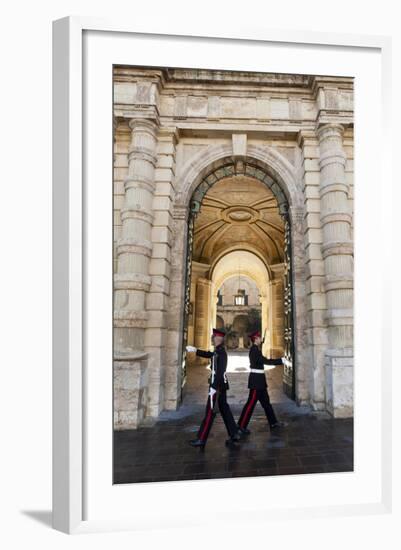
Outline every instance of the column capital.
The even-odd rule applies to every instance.
[[[142,110],[138,111],[134,113],[130,113],[131,116],[129,117],[128,124],[132,132],[142,129],[143,130],[147,130],[151,133],[156,137],[157,130],[159,126],[159,117],[157,112],[152,113],[147,111],[143,112]]]
[[[273,279],[271,279],[271,283],[275,284],[281,282],[281,278],[284,273],[285,268],[285,264],[283,263],[279,263],[281,264],[274,264],[269,266],[273,275]]]
[[[316,133],[319,139],[319,142],[332,137],[336,137],[342,140],[343,135],[345,130],[345,128],[342,124],[335,122],[331,123],[326,123],[317,127]]]
[[[344,184],[344,173],[343,173],[346,162],[346,156],[343,147],[343,137],[345,129],[343,125],[336,123],[328,123],[318,128],[317,133],[319,140],[320,154],[319,163],[321,171],[330,165],[336,165],[340,170],[341,174],[337,175],[341,180],[334,182]],[[324,176],[321,179],[321,186],[325,188]]]

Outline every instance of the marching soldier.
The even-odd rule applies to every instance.
[[[270,401],[267,389],[267,384],[264,369],[264,364],[273,365],[288,364],[287,358],[269,359],[263,356],[260,347],[262,342],[260,332],[257,331],[249,335],[253,343],[250,348],[249,354],[250,364],[250,372],[248,381],[249,395],[248,399],[243,409],[238,422],[238,426],[242,434],[249,434],[250,430],[247,428],[254,410],[256,403],[259,401],[265,412],[270,428],[273,429],[283,425],[277,419]]]
[[[226,375],[227,359],[227,354],[224,345],[224,339],[225,333],[223,330],[213,329],[212,340],[214,351],[205,351],[189,345],[185,348],[189,352],[195,352],[199,357],[211,358],[211,375],[209,379],[209,389],[205,412],[205,415],[198,431],[197,439],[191,440],[190,444],[195,447],[204,447],[211,429],[216,414],[215,409],[216,401],[229,435],[226,445],[231,445],[240,439],[240,433],[233,416],[229,405],[227,401],[227,391],[229,387]]]

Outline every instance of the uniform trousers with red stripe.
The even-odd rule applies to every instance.
[[[263,408],[270,426],[271,426],[278,422],[271,404],[267,389],[250,389],[249,396],[247,401],[242,411],[238,424],[242,429],[247,428],[253,413],[255,407],[257,402],[259,401]]]
[[[210,396],[208,396],[204,419],[203,419],[198,432],[198,439],[206,442],[212,426],[216,414],[215,410],[216,398],[218,407],[224,422],[229,436],[232,437],[237,433],[237,426],[227,400],[227,394],[226,389],[222,389],[213,395],[213,407],[212,409]]]

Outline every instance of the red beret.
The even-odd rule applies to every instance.
[[[254,332],[250,334],[249,333],[249,337],[250,337],[252,341],[256,338],[259,337],[261,337],[261,335],[260,331],[256,331]]]
[[[224,330],[221,329],[217,329],[213,328],[213,335],[215,336],[219,336],[224,337],[225,335],[225,334]]]

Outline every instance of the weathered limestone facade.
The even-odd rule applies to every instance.
[[[352,224],[353,183],[353,82],[351,78],[178,69],[123,67],[114,68],[114,365],[115,429],[129,429],[158,416],[163,409],[177,409],[181,400],[185,288],[188,262],[191,268],[190,311],[188,318],[187,342],[208,348],[210,328],[217,316],[216,296],[221,285],[238,271],[237,254],[249,254],[249,274],[259,288],[263,326],[268,330],[265,352],[278,355],[284,351],[284,268],[282,214],[288,210],[291,234],[294,359],[296,401],[341,418],[353,415],[353,247]],[[188,260],[188,223],[194,200],[201,204],[189,250],[192,262]]]

